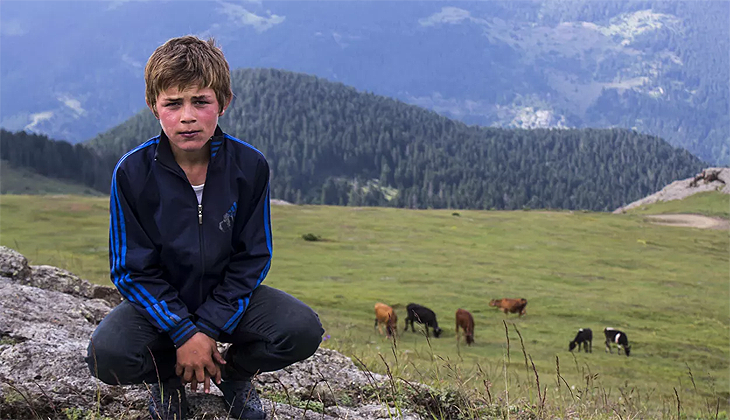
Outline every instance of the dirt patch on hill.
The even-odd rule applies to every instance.
[[[726,230],[730,229],[730,222],[724,219],[692,214],[669,214],[665,215],[653,215],[645,216],[646,218],[656,224],[669,226],[698,228],[703,229],[707,229]]]

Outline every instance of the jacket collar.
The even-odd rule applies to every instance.
[[[172,152],[169,139],[162,129],[159,138],[159,143],[155,153],[155,160],[171,168],[179,167]],[[213,137],[207,142],[205,147],[211,147],[211,143],[215,143],[215,151],[211,151],[211,158],[209,164],[213,162],[218,150],[225,138],[225,134],[218,125],[216,128]]]

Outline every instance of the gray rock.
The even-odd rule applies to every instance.
[[[680,200],[697,193],[709,191],[718,191],[725,194],[730,194],[730,168],[718,167],[714,167],[703,170],[707,173],[717,172],[717,177],[722,181],[715,181],[706,183],[701,180],[693,186],[694,177],[676,181],[666,186],[661,190],[657,192],[613,211],[614,214],[624,213],[628,210],[650,204],[667,201]]]
[[[32,273],[31,277],[22,283],[31,286],[47,290],[52,290],[68,294],[79,297],[91,299],[102,299],[114,305],[119,304],[122,300],[122,296],[115,288],[93,284],[63,269],[46,265],[31,266]]]
[[[94,418],[134,419],[149,418],[147,411],[148,389],[144,386],[108,386],[91,377],[84,359],[89,338],[97,324],[114,306],[117,300],[86,281],[64,270],[48,266],[28,267],[26,258],[9,248],[0,247],[0,418],[68,418],[64,410],[74,410],[80,413],[94,413]],[[400,417],[385,405],[363,402],[358,406],[343,406],[342,396],[351,394],[364,385],[384,381],[383,376],[359,370],[349,358],[333,350],[321,348],[311,358],[281,370],[258,375],[255,380],[270,419],[386,419],[396,418],[412,420],[421,419],[415,414],[404,411]],[[220,391],[211,386],[211,394],[188,393],[192,419],[226,419],[226,411]],[[294,402],[296,406],[281,403],[282,395]],[[306,400],[311,401],[309,409],[302,409]],[[313,411],[315,407],[325,412]]]
[[[29,266],[26,257],[12,249],[0,245],[0,276],[7,277],[17,281],[24,281],[31,277],[31,270]]]

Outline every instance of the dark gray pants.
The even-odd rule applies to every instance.
[[[257,373],[278,370],[312,355],[319,346],[324,331],[316,313],[301,301],[281,291],[261,284],[254,291],[242,320],[231,335],[222,332],[218,341],[232,344],[227,359],[226,378],[230,380],[250,377]],[[162,333],[148,321],[127,301],[123,301],[106,316],[94,331],[88,349],[86,361],[93,375],[109,385],[165,382],[175,378],[176,350],[167,333]]]

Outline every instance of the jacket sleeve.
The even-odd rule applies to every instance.
[[[217,339],[221,331],[228,334],[232,333],[242,318],[254,289],[260,285],[269,271],[272,255],[272,242],[270,216],[269,164],[262,158],[257,167],[252,196],[247,206],[241,206],[241,210],[248,209],[247,214],[237,214],[234,226],[240,226],[231,257],[222,282],[215,288],[207,299],[196,311],[198,328],[212,338]]]
[[[110,195],[110,220],[109,251],[111,280],[123,296],[158,329],[168,333],[177,348],[199,331],[192,321],[191,315],[173,287],[163,279],[163,272],[160,262],[160,255],[143,227],[135,203],[135,198],[131,192],[129,179],[120,167],[120,161],[113,174]]]

